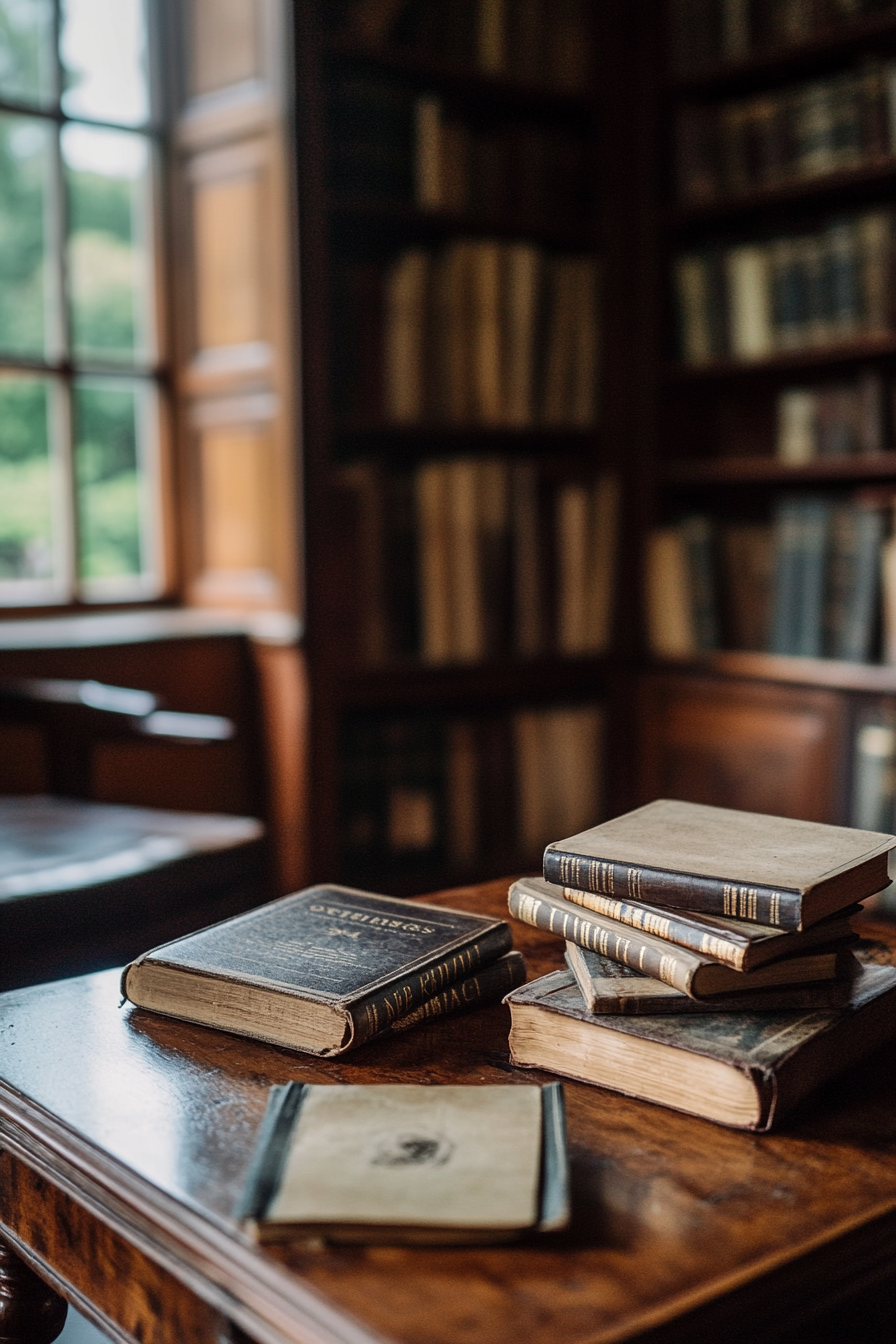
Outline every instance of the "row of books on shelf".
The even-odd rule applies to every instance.
[[[896,13],[894,0],[674,0],[671,12],[671,42],[673,66],[681,74],[717,64],[745,61],[754,56],[810,42],[823,37],[848,34],[849,26],[864,19]]]
[[[336,30],[367,46],[396,50],[428,61],[539,86],[574,92],[587,91],[591,73],[592,47],[591,17],[589,0],[347,0],[333,5],[330,20]]]
[[[340,840],[344,870],[355,880],[368,879],[384,863],[394,870],[437,863],[465,870],[536,860],[550,836],[587,825],[601,810],[603,714],[600,704],[527,708],[491,716],[451,716],[444,713],[377,717],[369,714],[351,718],[344,724],[341,746]]]
[[[405,87],[379,78],[347,77],[333,83],[330,94],[330,185],[338,200],[340,196],[402,202],[425,211],[442,211],[533,226],[562,220],[566,224],[584,226],[589,216],[593,177],[586,138],[569,130],[532,122],[472,119],[468,109],[461,117],[433,93],[416,95]]]
[[[603,654],[610,644],[618,544],[620,499],[618,478],[607,473],[594,480],[550,482],[533,462],[466,458],[427,462],[412,472],[387,472],[371,463],[354,464],[342,472],[357,524],[358,560],[359,653],[368,667],[411,655],[431,664],[473,662],[504,653],[533,658],[550,652],[570,656]]]
[[[724,247],[711,247],[678,257],[674,270],[679,315],[680,353],[685,363],[696,365],[719,358],[760,359],[778,352],[817,348],[870,335],[881,335],[892,331],[894,291],[893,278],[893,217],[890,211],[873,210],[848,218],[839,217],[807,233]]]
[[[677,186],[679,200],[687,206],[718,201],[759,189],[777,187],[821,177],[834,172],[871,166],[892,160],[896,147],[896,62],[869,61],[854,69],[787,89],[712,105],[701,104],[681,109],[676,120]]]
[[[723,522],[704,514],[692,514],[651,534],[648,551],[647,615],[651,649],[660,656],[686,656],[726,646],[785,655],[834,658],[853,662],[896,661],[896,540],[891,535],[893,496],[870,489],[851,495],[784,494],[774,506],[772,522],[738,521]]]
[[[549,255],[533,245],[461,239],[441,249],[412,248],[401,252],[389,265],[351,261],[338,270],[335,287],[333,344],[334,404],[346,415],[409,425],[435,423],[455,425],[589,427],[597,414],[598,320],[598,269],[594,258],[577,255]]]
[[[776,455],[779,461],[794,466],[804,465],[817,460],[858,456],[871,456],[893,450],[893,386],[876,371],[868,369],[853,379],[823,383],[812,387],[788,387],[778,393],[776,403]]]

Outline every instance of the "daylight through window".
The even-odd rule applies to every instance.
[[[164,583],[159,492],[161,408],[156,219],[158,137],[153,123],[147,16],[149,0],[0,0],[0,606],[150,598],[160,593]]]

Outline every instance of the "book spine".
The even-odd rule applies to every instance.
[[[508,992],[524,982],[526,977],[526,964],[520,952],[511,952],[477,973],[458,981],[424,1001],[418,1008],[393,1022],[389,1029],[394,1032],[404,1031],[423,1022],[433,1020],[451,1014],[500,1002]]]
[[[565,887],[562,893],[567,900],[634,928],[714,959],[738,971],[743,970],[748,948],[745,944],[732,941],[719,934],[710,933],[669,912],[640,907],[607,895]]]
[[[545,851],[544,878],[558,885],[596,893],[623,894],[671,907],[722,915],[785,929],[799,929],[801,921],[801,898],[799,892],[725,882],[721,879],[677,873],[607,861],[566,853],[552,848]]]
[[[426,968],[396,980],[386,988],[350,1004],[348,1010],[352,1025],[351,1046],[356,1046],[391,1027],[400,1019],[412,1013],[428,1000],[443,992],[458,981],[467,979],[511,950],[512,934],[507,924],[499,924],[476,941]]]
[[[556,904],[542,900],[535,894],[512,887],[508,897],[508,905],[511,915],[523,922],[619,962],[685,993],[689,994],[695,967],[686,964],[676,955],[674,947],[662,952],[638,938],[637,934],[616,933],[582,915],[561,909]]]

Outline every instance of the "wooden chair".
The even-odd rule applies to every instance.
[[[259,903],[271,896],[264,826],[254,818],[158,810],[91,802],[93,745],[112,739],[163,739],[170,743],[211,744],[234,736],[234,723],[220,716],[170,712],[150,692],[89,681],[21,679],[0,682],[0,721],[37,724],[44,735],[49,794],[0,798],[0,990],[123,964],[151,946]]]

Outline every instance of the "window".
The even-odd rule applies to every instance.
[[[0,605],[38,605],[131,600],[159,596],[166,586],[161,495],[163,429],[166,419],[158,276],[160,137],[149,65],[152,0],[0,0]]]

